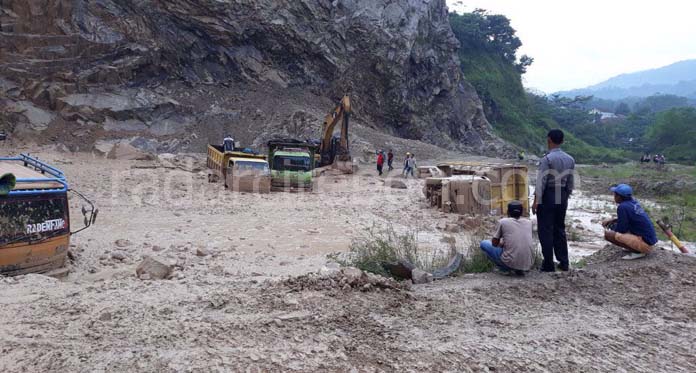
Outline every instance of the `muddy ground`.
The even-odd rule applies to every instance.
[[[596,202],[585,195],[572,207],[571,217],[579,242],[571,244],[576,257],[594,254],[570,273],[552,275],[533,273],[522,279],[493,274],[465,275],[409,289],[381,289],[368,279],[348,287],[327,254],[348,250],[351,240],[373,225],[392,225],[398,230],[418,229],[421,246],[435,250],[447,246],[453,236],[459,249],[466,250],[473,232],[449,233],[439,229],[459,217],[428,209],[422,197],[420,180],[406,180],[408,190],[386,188],[367,166],[357,175],[324,177],[316,194],[231,194],[217,184],[208,184],[199,160],[175,165],[144,161],[112,161],[84,154],[40,154],[66,171],[73,187],[93,198],[100,209],[98,224],[73,238],[71,274],[61,281],[37,274],[4,279],[0,283],[0,370],[9,372],[64,371],[541,371],[568,372],[607,371],[643,372],[696,370],[696,259],[661,250],[641,261],[623,262],[617,249],[602,250],[595,221],[607,214],[606,201]],[[146,254],[175,265],[171,280],[139,280],[134,269]],[[73,206],[73,226],[79,225],[77,206]]]

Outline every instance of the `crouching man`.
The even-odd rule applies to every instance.
[[[513,201],[508,204],[508,218],[501,219],[498,224],[497,228],[492,240],[481,241],[480,248],[496,266],[502,271],[506,273],[514,272],[514,274],[522,276],[525,272],[530,270],[534,263],[534,257],[533,252],[534,244],[532,234],[532,222],[528,219],[522,217],[524,211],[522,203],[518,201]]]
[[[632,253],[622,258],[627,260],[638,259],[646,256],[658,242],[653,222],[638,202],[633,197],[633,192],[631,186],[624,184],[620,184],[610,189],[614,194],[614,200],[618,204],[617,213],[618,217],[610,220],[604,221],[602,225],[605,227],[605,239],[615,245],[628,250]]]

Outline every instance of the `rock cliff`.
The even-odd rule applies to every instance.
[[[300,116],[311,134],[315,132],[323,116],[345,92],[353,96],[357,123],[402,137],[421,140],[446,147],[490,153],[504,146],[491,132],[476,92],[460,73],[456,51],[458,44],[451,31],[444,0],[157,0],[131,1],[107,0],[4,0],[0,9],[0,121],[7,129],[21,135],[64,141],[80,151],[101,139],[129,138],[133,145],[159,151],[181,150],[207,136],[218,137],[226,131],[244,132],[249,141],[276,131],[287,131]]]

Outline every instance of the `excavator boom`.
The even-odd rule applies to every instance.
[[[327,115],[322,127],[322,135],[319,152],[320,156],[320,167],[333,165],[343,171],[352,173],[352,159],[350,154],[349,139],[349,122],[352,111],[350,96],[344,96],[338,105],[332,112]],[[333,134],[337,124],[341,122],[341,133],[340,138],[336,139]]]

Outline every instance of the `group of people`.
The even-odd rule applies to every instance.
[[[392,149],[387,153],[384,152],[384,150],[378,150],[376,163],[377,169],[379,176],[382,176],[384,172],[384,165],[386,161],[388,169],[387,173],[394,170],[393,164],[394,156]],[[414,178],[414,172],[416,167],[417,167],[415,155],[411,153],[406,153],[406,157],[404,161],[402,175],[408,177],[409,173]]]
[[[561,130],[553,129],[547,135],[548,153],[541,159],[537,176],[532,213],[537,214],[538,234],[542,249],[543,261],[541,267],[541,272],[568,271],[570,267],[565,226],[565,220],[569,199],[573,191],[575,160],[560,148],[564,141],[564,134]],[[485,240],[480,243],[480,248],[501,271],[512,274],[521,275],[532,269],[534,262],[534,245],[531,220],[524,217],[524,205],[519,201],[511,201],[507,207],[507,218],[501,219],[491,240]],[[626,250],[628,254],[622,258],[629,260],[642,258],[650,252],[658,242],[654,226],[649,216],[634,197],[632,188],[624,183],[610,188],[618,207],[616,218],[603,222],[605,240]]]
[[[642,156],[641,157],[640,162],[643,163],[648,163],[652,162],[659,165],[663,165],[666,163],[666,159],[664,155],[662,154],[655,154],[655,155],[651,157],[650,153],[646,153]]]

